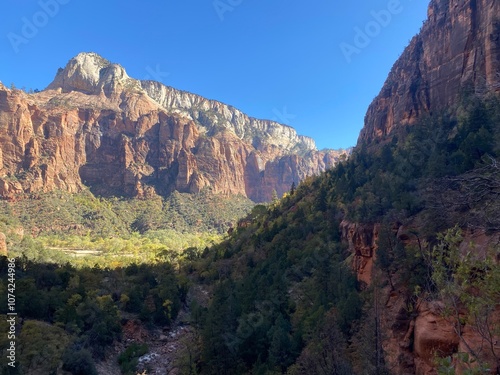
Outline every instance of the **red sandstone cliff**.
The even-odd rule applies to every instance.
[[[340,226],[343,242],[347,244],[352,257],[351,265],[356,273],[358,280],[367,285],[372,284],[377,274],[379,284],[375,286],[380,302],[380,322],[383,333],[382,344],[386,362],[392,374],[423,375],[436,375],[436,356],[445,357],[457,353],[479,353],[491,363],[495,363],[495,359],[491,354],[489,345],[482,331],[474,326],[473,322],[462,322],[462,341],[458,336],[454,317],[446,314],[444,304],[439,301],[427,301],[419,299],[411,303],[406,285],[399,281],[398,271],[392,276],[393,280],[390,284],[379,282],[387,278],[381,274],[375,263],[381,224],[359,224],[344,220]],[[488,249],[500,242],[500,234],[486,235],[484,231],[466,231],[461,248],[463,254],[472,251],[485,255]],[[391,229],[396,239],[406,244],[417,246],[416,238],[412,231],[414,224],[407,226],[396,224]],[[489,316],[492,326],[500,324],[500,306]],[[493,334],[494,350],[498,358],[500,354],[500,338],[496,329]],[[457,366],[457,374],[463,371]]]
[[[430,113],[453,108],[457,103],[459,97],[464,90],[473,90],[479,95],[493,91],[500,92],[500,2],[496,0],[432,0],[429,6],[428,17],[419,34],[415,36],[393,67],[380,93],[370,105],[365,118],[365,125],[359,136],[358,142],[371,142],[388,134],[395,128],[414,123],[418,117],[425,113]]]
[[[70,61],[65,69],[60,69],[54,81],[43,92],[29,95],[21,91],[8,89],[0,83],[0,197],[12,199],[26,193],[62,189],[73,193],[87,185],[95,192],[102,195],[147,196],[153,194],[165,195],[175,190],[193,193],[209,187],[216,194],[240,194],[256,201],[270,200],[273,188],[280,194],[288,190],[292,184],[334,165],[343,153],[331,150],[317,152],[313,140],[297,135],[294,129],[274,122],[254,119],[229,106],[149,81],[140,82],[129,77],[121,66],[110,63],[94,53],[82,53]]]

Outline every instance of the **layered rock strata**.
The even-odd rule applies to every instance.
[[[454,108],[459,101],[460,96],[467,92],[472,92],[478,95],[485,95],[490,92],[500,92],[500,3],[496,0],[432,0],[429,5],[428,19],[423,25],[419,34],[413,38],[393,67],[381,91],[369,107],[365,119],[365,125],[359,136],[358,143],[370,143],[389,134],[396,128],[413,124],[422,114],[435,113]]]
[[[0,197],[14,199],[24,194],[59,189],[75,193],[88,185],[96,194],[138,197],[145,197],[155,194],[166,195],[174,191],[195,193],[207,188],[218,194],[239,194],[258,202],[270,200],[274,189],[281,194],[307,176],[318,174],[336,163],[347,152],[330,150],[318,151],[312,139],[298,135],[293,128],[271,121],[254,119],[225,104],[171,88],[152,81],[138,81],[130,78],[120,65],[112,64],[95,53],[82,53],[71,60],[64,69],[60,69],[52,83],[42,92],[30,95],[18,90],[10,90],[0,84]]]

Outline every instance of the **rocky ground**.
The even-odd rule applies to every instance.
[[[136,314],[122,314],[122,318],[125,322],[123,329],[123,337],[121,341],[116,343],[107,355],[107,359],[97,365],[98,375],[122,375],[118,363],[118,356],[129,346],[134,343],[147,344],[149,349],[148,353],[139,358],[137,375],[180,375],[188,371],[192,357],[196,350],[198,337],[196,331],[190,324],[190,312],[188,307],[193,299],[205,307],[208,303],[209,292],[200,286],[194,286],[189,293],[187,303],[180,312],[173,325],[169,328],[149,328],[139,320]]]

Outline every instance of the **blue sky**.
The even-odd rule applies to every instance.
[[[18,87],[43,89],[51,82],[58,68],[64,66],[70,58],[81,52],[97,52],[109,60],[123,65],[131,77],[156,79],[171,86],[230,104],[253,117],[278,120],[293,126],[301,134],[313,137],[319,148],[343,148],[355,145],[368,105],[380,90],[391,67],[411,38],[417,33],[426,17],[428,0],[351,0],[347,2],[319,0],[302,1],[292,0],[121,0],[2,0],[0,17],[0,81],[7,85],[13,83]]]

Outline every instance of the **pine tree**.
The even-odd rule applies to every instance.
[[[276,189],[273,189],[272,193],[272,197],[271,198],[273,203],[275,203],[279,200],[278,195]]]

